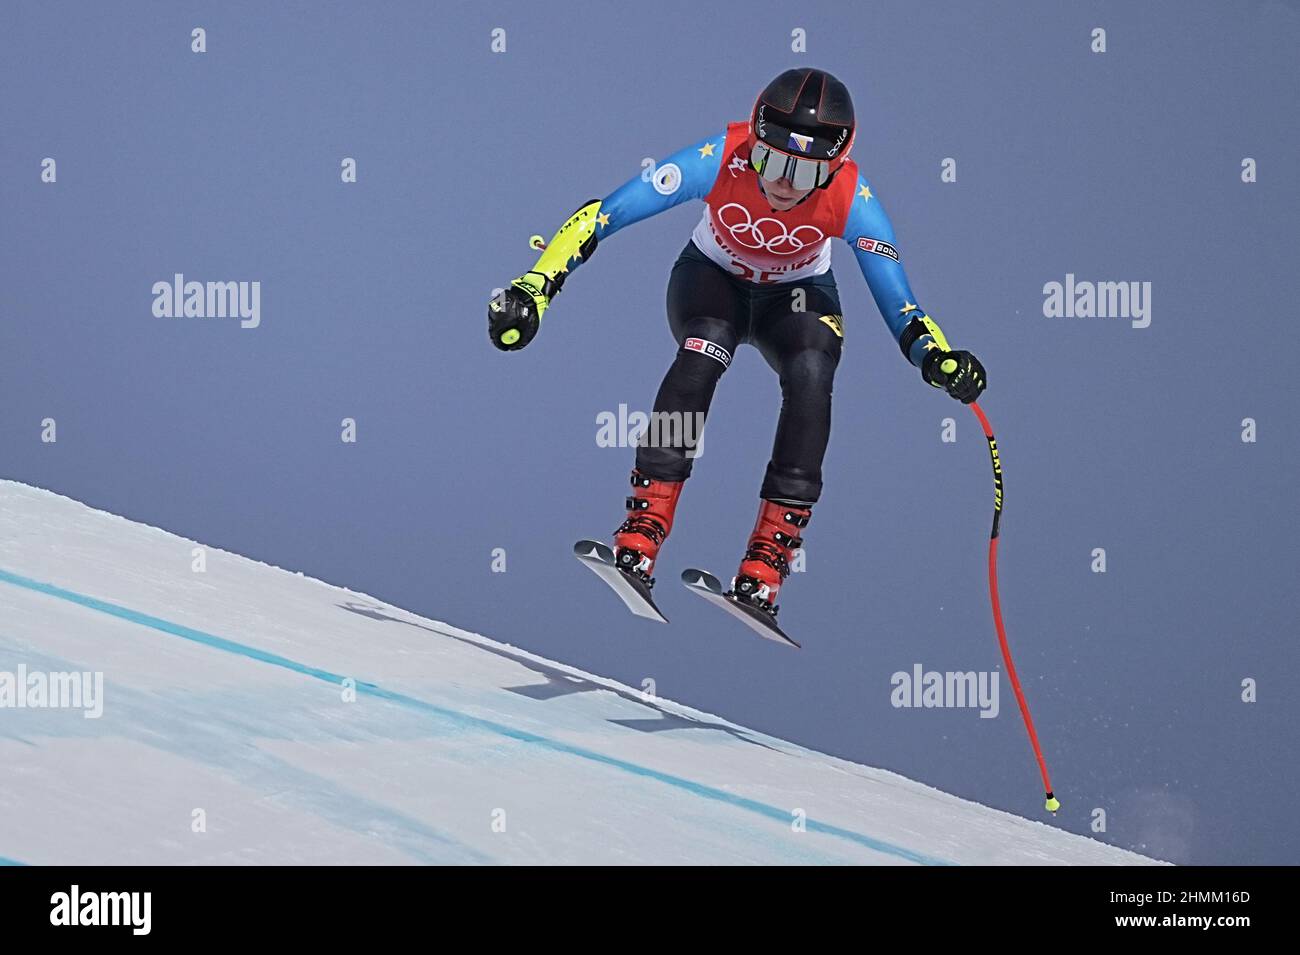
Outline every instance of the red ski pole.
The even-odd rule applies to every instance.
[[[1028,706],[1018,678],[1007,639],[1000,604],[997,579],[997,551],[1000,519],[1004,497],[1002,471],[996,441],[988,419],[977,403],[971,403],[970,407],[978,418],[989,446],[994,476],[995,501],[988,560],[989,584],[993,617],[1002,654],[1010,681],[1015,693],[1040,772],[1045,792],[1047,810],[1055,814],[1060,805],[1053,792],[1048,771]]]

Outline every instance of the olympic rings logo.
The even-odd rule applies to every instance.
[[[726,227],[736,241],[745,248],[755,250],[762,249],[777,255],[792,255],[826,240],[824,233],[814,226],[805,224],[789,231],[780,220],[770,217],[764,217],[754,221],[748,209],[741,204],[732,202],[721,207],[716,214],[719,222]],[[739,210],[743,218],[729,223],[726,213],[731,209]]]

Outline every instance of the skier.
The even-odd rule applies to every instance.
[[[976,400],[986,385],[984,367],[969,351],[951,350],[938,326],[917,303],[904,273],[890,220],[850,156],[855,134],[855,112],[846,86],[824,70],[800,67],[782,72],[760,94],[748,121],[730,123],[723,132],[673,154],[647,176],[634,177],[605,198],[586,202],[559,228],[533,267],[489,303],[489,336],[503,351],[523,348],[535,337],[545,312],[573,269],[590,259],[598,243],[623,228],[694,198],[705,200],[703,215],[672,269],[667,292],[668,321],[679,348],[658,392],[653,414],[666,420],[704,420],[717,384],[740,344],[753,344],[779,377],[783,398],[773,451],[760,491],[758,517],[728,595],[775,618],[777,597],[822,487],[822,463],[829,436],[833,377],[842,351],[842,312],[831,266],[831,237],[848,241],[884,320],[906,359],[919,368],[923,380],[966,404]],[[658,555],[672,528],[675,508],[694,459],[684,442],[650,443],[643,438],[638,444],[626,519],[613,535],[617,568],[640,581],[647,596]]]

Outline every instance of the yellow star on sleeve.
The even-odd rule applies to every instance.
[[[608,226],[610,217],[607,213],[600,213],[597,217],[598,226],[604,227]]]
[[[704,158],[713,156],[715,147],[715,144],[710,142],[699,148],[700,157]]]
[[[906,314],[912,311],[918,310],[918,306],[905,300],[905,304],[900,310],[900,314]]]
[[[866,184],[863,184],[859,190],[858,195],[868,202],[870,201],[873,196],[869,188]]]

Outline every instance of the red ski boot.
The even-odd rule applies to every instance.
[[[629,512],[627,518],[615,533],[614,544],[617,565],[620,569],[638,576],[653,587],[653,568],[659,549],[671,530],[675,508],[684,483],[660,481],[643,475],[634,469],[630,479],[635,492],[625,502]]]
[[[809,506],[786,504],[763,499],[760,503],[760,511],[745,554],[732,585],[732,593],[775,617],[777,612],[776,598],[780,587],[789,573],[794,553],[803,543],[798,533],[809,521],[811,510]]]

